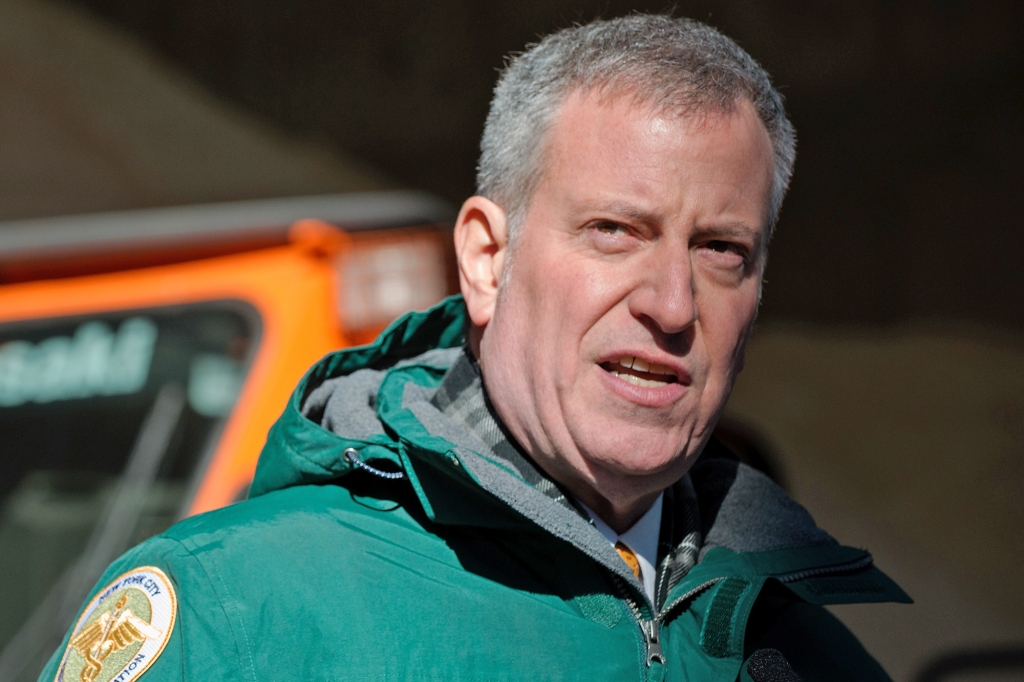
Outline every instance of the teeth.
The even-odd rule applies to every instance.
[[[659,387],[664,386],[667,382],[645,379],[628,373],[613,371],[610,373],[634,385],[642,387]]]
[[[653,374],[670,375],[674,376],[675,372],[668,366],[657,363],[650,363],[642,359],[631,356],[623,356],[618,360],[619,364],[626,368],[634,369],[638,371]]]

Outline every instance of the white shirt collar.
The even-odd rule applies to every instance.
[[[620,536],[610,527],[590,508],[586,504],[579,502],[589,515],[595,526],[613,546],[619,541],[627,545],[637,556],[641,569],[642,581],[645,591],[653,603],[656,575],[656,565],[663,504],[663,493],[661,493],[647,512],[629,529]]]

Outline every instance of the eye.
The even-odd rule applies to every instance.
[[[593,225],[594,229],[603,234],[610,235],[619,235],[627,233],[627,229],[620,224],[609,221],[602,221]]]
[[[702,245],[708,263],[718,268],[736,269],[746,267],[749,262],[749,249],[742,244],[724,240],[709,240]]]
[[[742,255],[742,247],[725,241],[717,240],[707,242],[706,247],[718,253],[737,253]]]

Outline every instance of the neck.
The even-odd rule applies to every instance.
[[[574,495],[595,513],[611,528],[620,535],[629,530],[653,505],[662,491],[648,493],[638,498],[631,498],[627,501],[615,502],[590,489],[589,491],[571,491]]]

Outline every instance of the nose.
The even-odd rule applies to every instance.
[[[698,317],[694,277],[688,249],[684,247],[674,248],[665,245],[650,254],[643,264],[638,276],[637,285],[629,296],[629,308],[633,316],[666,335],[678,334],[692,328]]]

